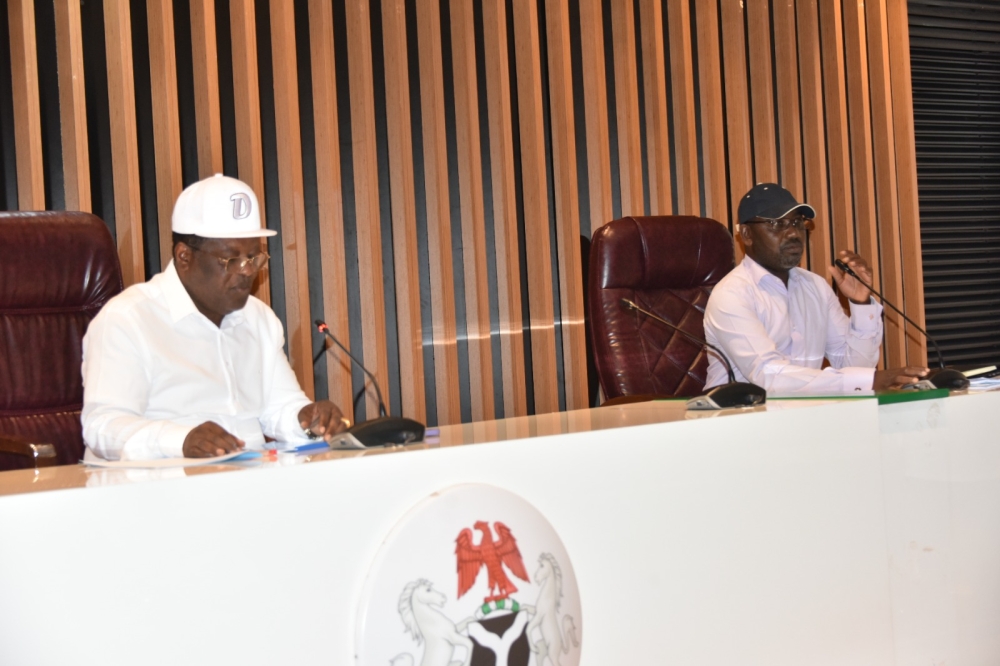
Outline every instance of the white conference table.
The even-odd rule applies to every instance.
[[[988,393],[884,405],[868,400],[771,400],[765,408],[694,416],[679,402],[654,402],[442,428],[439,441],[402,450],[317,454],[305,464],[151,470],[99,470],[79,466],[0,473],[0,664],[354,664],[355,619],[366,571],[388,532],[409,509],[436,491],[461,483],[490,483],[518,494],[541,511],[559,534],[572,560],[582,601],[582,665],[635,664],[905,664],[994,665],[1000,663],[1000,406],[1000,394]]]

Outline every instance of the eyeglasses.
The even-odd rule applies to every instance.
[[[234,274],[243,274],[249,266],[251,275],[262,269],[269,261],[270,255],[265,251],[250,257],[233,257],[229,258],[221,257],[192,246],[193,250],[198,251],[213,257],[222,265],[227,273]]]
[[[742,223],[745,224],[763,224],[767,230],[773,233],[781,233],[785,231],[790,227],[798,231],[804,230],[810,231],[814,229],[814,220],[801,216],[797,216],[792,218],[781,218],[777,219],[767,218],[758,218]]]

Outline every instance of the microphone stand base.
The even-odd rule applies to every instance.
[[[424,440],[425,426],[415,420],[403,417],[384,416],[365,421],[357,424],[346,431],[352,435],[366,447],[373,447],[403,445]]]
[[[750,407],[766,404],[766,391],[760,386],[746,382],[732,382],[708,389],[703,395],[692,398],[686,402],[688,410],[714,410],[738,407]]]
[[[969,379],[961,372],[957,370],[949,368],[944,368],[937,370],[933,370],[928,374],[927,378],[936,388],[945,388],[953,390],[961,390],[969,388],[970,384]]]

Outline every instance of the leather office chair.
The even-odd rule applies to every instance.
[[[621,299],[626,298],[703,340],[703,315],[712,287],[734,267],[734,241],[728,229],[712,219],[686,216],[655,216],[651,217],[628,217],[611,222],[597,230],[593,235],[590,259],[588,294],[588,318],[597,373],[606,399],[621,401],[627,396],[665,396],[686,397],[701,394],[707,371],[707,355],[699,346],[661,323],[621,306]]]
[[[81,372],[82,340],[90,321],[110,298],[122,290],[122,279],[116,246],[104,222],[87,212],[41,212],[0,213],[0,470],[57,464],[75,464],[82,458],[83,444],[80,417],[83,392]]]

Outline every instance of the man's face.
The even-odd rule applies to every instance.
[[[783,230],[773,231],[767,222],[751,222],[740,226],[740,232],[747,255],[766,269],[785,280],[789,271],[800,263],[805,245],[805,229],[791,226]],[[801,217],[801,213],[790,213],[786,219]]]
[[[220,325],[223,317],[230,313],[243,308],[248,300],[257,270],[249,265],[237,273],[228,272],[222,260],[251,258],[261,253],[260,239],[256,238],[241,239],[204,239],[197,250],[183,243],[177,244],[174,249],[174,261],[179,277],[198,309],[216,325]],[[240,265],[237,260],[233,265]]]

